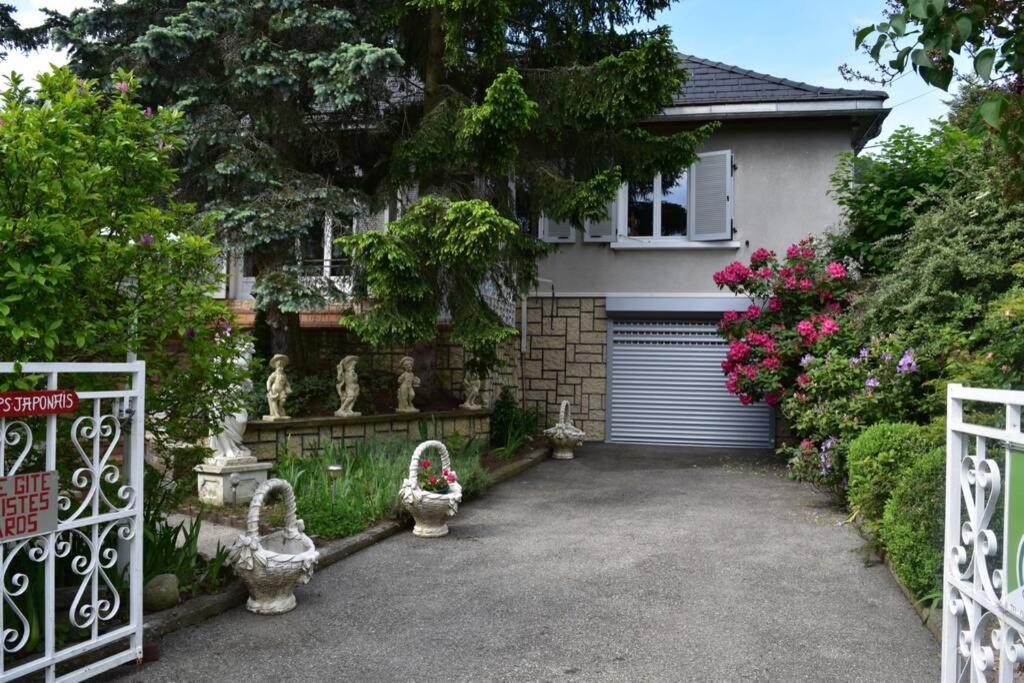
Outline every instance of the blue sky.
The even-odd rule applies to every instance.
[[[844,61],[868,71],[868,59],[853,49],[853,33],[856,28],[880,20],[884,0],[680,0],[658,20],[672,27],[674,40],[682,52],[778,76],[824,86],[875,89],[873,85],[862,83],[846,83],[836,69]],[[925,131],[931,119],[945,114],[948,95],[927,85],[913,73],[898,79],[889,89],[888,106],[894,107],[883,128],[883,138],[900,125],[909,125]],[[30,55],[12,54],[0,64],[0,73],[6,74],[14,70],[31,77],[52,62],[64,63],[62,54],[47,50]],[[47,7],[65,12],[90,4],[87,0],[14,0],[19,19],[26,27],[41,22],[40,7]]]

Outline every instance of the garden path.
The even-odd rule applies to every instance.
[[[684,680],[937,681],[939,646],[921,624],[884,565],[865,566],[864,542],[822,493],[785,479],[785,471],[771,456],[656,447],[595,444],[579,449],[576,461],[546,461],[462,508],[445,539],[424,541],[404,532],[322,571],[298,591],[299,608],[281,617],[257,617],[240,608],[163,639],[159,662],[120,670],[126,679],[152,681],[219,680],[468,680],[680,681]]]

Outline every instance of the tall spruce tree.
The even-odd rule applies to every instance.
[[[533,285],[543,245],[530,236],[539,216],[577,224],[603,219],[620,183],[649,184],[657,172],[672,177],[695,160],[695,150],[710,128],[668,133],[654,132],[647,122],[671,102],[686,78],[666,27],[645,28],[672,0],[381,0],[377,2],[274,0],[240,3],[223,0],[103,0],[98,8],[51,19],[52,37],[70,50],[74,67],[92,78],[121,65],[135,69],[152,101],[185,109],[190,129],[188,148],[182,151],[183,193],[219,215],[222,233],[230,243],[262,254],[262,280],[276,286],[256,288],[269,312],[295,310],[317,299],[286,265],[286,246],[318,219],[351,213],[356,206],[388,206],[398,197],[421,199],[385,232],[372,231],[343,238],[375,303],[371,311],[346,321],[365,339],[379,345],[433,340],[440,310],[451,313],[456,338],[469,348],[478,371],[486,372],[497,363],[495,347],[513,333],[488,306],[480,285],[495,285],[504,296],[519,297]]]
[[[299,267],[305,240],[318,238],[325,223],[343,225],[361,206],[359,150],[372,135],[366,126],[391,105],[387,75],[397,74],[402,61],[394,49],[366,44],[354,19],[339,3],[310,0],[204,0],[189,2],[179,0],[102,0],[96,8],[79,10],[66,17],[51,13],[49,25],[54,43],[69,49],[72,68],[86,78],[107,78],[117,66],[134,70],[140,82],[140,97],[154,106],[172,106],[186,113],[185,145],[179,156],[181,174],[180,195],[214,216],[224,246],[247,254],[256,279],[256,300],[271,327],[273,351],[287,352],[297,313],[341,294],[319,268],[313,271]]]

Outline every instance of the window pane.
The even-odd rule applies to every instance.
[[[640,237],[653,236],[653,189],[652,185],[640,186],[631,183],[629,190],[628,212],[627,217],[628,235]]]
[[[684,171],[673,184],[671,178],[664,178],[663,183],[661,210],[661,236],[685,236],[687,232],[687,221],[688,199],[687,175]]]

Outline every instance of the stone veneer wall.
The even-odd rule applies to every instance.
[[[560,403],[564,399],[570,400],[574,422],[587,433],[587,440],[602,441],[605,437],[606,386],[607,366],[607,315],[604,297],[570,298],[529,298],[527,316],[527,349],[522,360],[523,391],[527,405],[540,409],[545,414],[547,426],[557,421]]]
[[[249,423],[243,441],[259,460],[273,460],[285,454],[299,455],[307,457],[320,455],[325,447],[332,443],[346,445],[368,438],[409,438],[417,441],[421,438],[420,424],[426,422],[429,438],[446,438],[456,433],[466,437],[488,438],[490,426],[490,413],[486,411],[428,412],[409,414],[388,414],[348,418],[332,417],[300,418],[272,422],[256,421]]]

